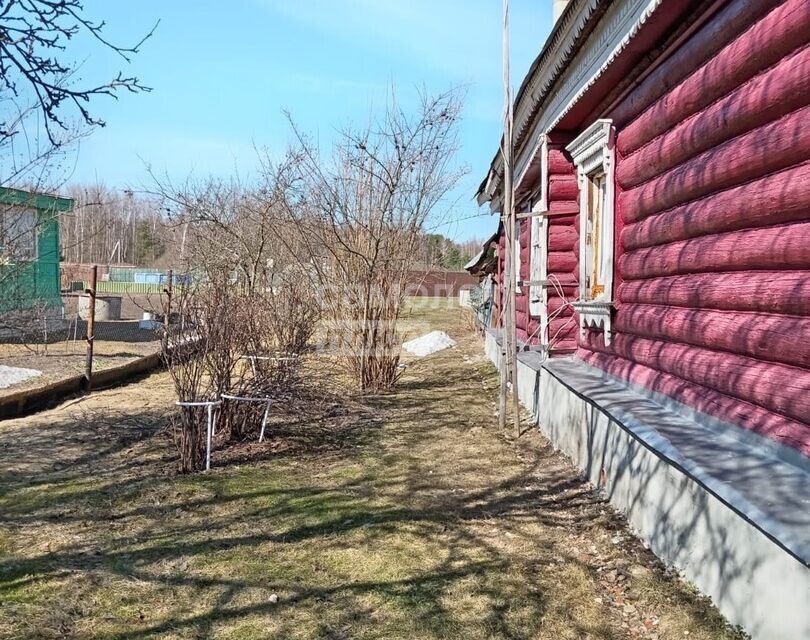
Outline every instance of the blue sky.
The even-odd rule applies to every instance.
[[[105,80],[119,70],[139,77],[154,91],[138,95],[122,95],[119,101],[99,99],[93,111],[108,122],[81,143],[71,182],[99,181],[111,187],[139,187],[149,182],[144,163],[180,182],[188,173],[226,175],[236,171],[248,178],[255,167],[255,145],[281,154],[291,137],[281,109],[288,108],[301,128],[316,135],[324,147],[330,143],[336,129],[352,121],[365,122],[373,105],[384,102],[387,88],[394,84],[401,99],[413,98],[418,86],[435,93],[456,84],[468,87],[459,158],[471,171],[458,187],[457,219],[482,213],[472,199],[496,149],[501,125],[501,4],[500,0],[140,0],[136,3],[85,0],[86,15],[107,20],[107,35],[117,42],[132,43],[158,19],[162,20],[154,36],[130,64],[96,48],[83,51],[84,42],[71,52],[81,64],[80,74],[87,82]],[[551,30],[551,0],[512,0],[512,81],[517,86]],[[483,236],[494,230],[495,218],[484,215],[437,229],[457,239]]]

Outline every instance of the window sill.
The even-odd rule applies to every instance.
[[[614,305],[612,301],[581,301],[572,303],[574,310],[579,314],[580,336],[583,339],[587,328],[596,329],[602,329],[604,336],[606,346],[610,344],[612,331],[611,322]]]

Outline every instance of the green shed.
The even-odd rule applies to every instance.
[[[59,215],[73,210],[73,200],[56,196],[0,187],[0,312],[22,311],[35,308],[46,310],[51,314],[61,310]]]

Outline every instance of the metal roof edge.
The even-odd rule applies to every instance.
[[[73,210],[74,203],[73,199],[46,193],[28,191],[7,187],[0,187],[0,204],[30,206],[39,210],[54,210],[62,212]]]
[[[578,43],[588,23],[597,12],[600,4],[605,4],[611,0],[571,0],[563,13],[555,24],[541,51],[535,59],[523,80],[515,98],[515,123],[514,128],[518,141],[523,136],[536,109],[546,98],[551,87],[576,52]],[[490,200],[494,192],[491,186],[499,183],[502,172],[498,170],[503,161],[499,150],[492,160],[488,174],[479,187],[476,197],[480,205]]]

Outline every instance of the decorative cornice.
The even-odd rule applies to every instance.
[[[569,76],[554,95],[554,99],[548,103],[548,111],[556,112],[556,116],[547,126],[548,131],[553,129],[588,90],[597,81],[624,50],[664,0],[629,0],[623,3],[617,3],[606,13],[602,22],[589,39],[587,53],[575,66],[577,73]],[[593,70],[595,63],[599,61],[600,55],[605,49],[610,49],[608,56]],[[621,40],[610,48],[617,34],[625,33]],[[573,92],[573,96],[569,97],[566,104],[561,102]],[[565,104],[559,110],[555,108],[557,104]],[[591,37],[596,39],[592,44]]]
[[[602,329],[604,333],[605,346],[610,346],[612,335],[612,311],[614,307],[613,303],[608,301],[580,301],[572,303],[572,306],[579,316],[580,330],[580,338],[584,339],[587,328],[596,329]]]
[[[557,24],[549,39],[524,80],[516,99],[514,124],[516,156],[515,175],[523,177],[539,146],[530,142],[538,135],[551,131],[593,85],[624,50],[643,25],[664,0],[573,0]],[[489,199],[499,190],[502,174],[502,156],[496,154],[487,177],[479,188],[479,204]]]
[[[572,0],[556,23],[542,50],[531,66],[521,85],[515,98],[514,121],[513,129],[516,143],[514,147],[519,148],[532,118],[551,86],[565,69],[587,24],[600,3],[607,3],[611,0]],[[492,161],[488,175],[482,182],[479,188],[478,197],[479,205],[488,200],[499,187],[503,169],[502,157],[498,151]]]
[[[574,0],[568,6],[558,22],[540,54],[526,76],[516,97],[514,128],[516,147],[520,146],[530,124],[533,115],[555,81],[563,72],[578,46],[580,37],[600,4],[605,4],[610,0]]]
[[[601,119],[596,121],[569,144],[565,148],[570,154],[574,163],[579,169],[581,173],[587,174],[599,166],[603,166],[606,172],[611,159],[612,139],[612,122],[608,119]]]

